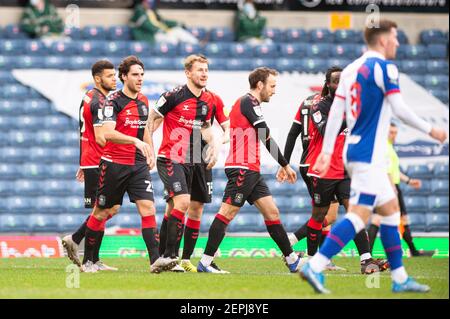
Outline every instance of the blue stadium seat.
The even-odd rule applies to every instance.
[[[275,201],[279,202],[281,200],[286,200],[283,196],[290,196],[291,193],[295,190],[291,184],[287,183],[279,183],[276,179],[272,179],[270,180],[266,180],[266,182],[270,190],[274,197],[280,197],[280,200],[278,199]],[[287,200],[288,204],[286,205],[290,206],[290,200]]]
[[[103,26],[95,25],[90,25],[82,28],[81,33],[83,39],[96,40],[105,40],[106,38],[106,32],[104,27]]]
[[[202,233],[206,233],[208,232],[211,225],[215,218],[216,213],[205,213],[204,215],[203,213],[202,220],[200,226],[200,232]]]
[[[401,45],[400,47],[404,46],[402,45],[407,45],[409,42],[409,40],[406,34],[403,30],[399,29],[397,31],[397,36],[398,40]]]
[[[64,35],[72,39],[73,40],[78,40],[82,38],[82,36],[80,28],[70,27],[72,28],[66,27],[64,30]]]
[[[72,195],[77,196],[84,197],[84,183],[82,183],[74,179],[72,180],[64,180],[64,181],[67,186],[65,186],[65,187],[70,190],[64,195]],[[47,195],[52,195],[48,193],[47,191]]]
[[[62,201],[60,197],[52,196],[39,196],[33,200],[35,207],[36,211],[41,214],[52,214],[63,213],[65,210],[65,204],[63,200]],[[48,186],[47,182],[45,185]]]
[[[77,163],[79,159],[79,152],[80,154],[79,148],[69,147],[61,147],[56,150],[56,159],[58,162],[65,163]]]
[[[0,146],[7,146],[9,144],[8,137],[7,133],[1,132],[0,133]],[[0,115],[0,119],[2,118]]]
[[[215,27],[211,29],[210,28],[209,37],[210,42],[230,42],[234,41],[234,36],[235,38],[233,31],[228,27]]]
[[[9,180],[18,178],[19,172],[19,166],[18,166],[14,164],[8,164],[0,163],[0,180]]]
[[[428,199],[429,209],[433,212],[440,212],[445,211],[448,215],[449,207],[449,197],[447,196],[429,196]]]
[[[62,115],[48,115],[44,117],[43,121],[41,119],[41,123],[43,122],[43,127],[46,129],[58,130],[58,131],[67,129],[68,128],[73,126],[72,121],[69,117]]]
[[[58,41],[60,42],[55,42],[51,44],[50,50],[50,54],[54,55],[69,56],[74,55],[78,52],[77,47],[78,49],[78,42]]]
[[[338,44],[330,46],[330,55],[331,57],[347,59],[355,59],[359,56],[356,52],[356,47],[358,47],[354,44]]]
[[[326,64],[325,60],[321,59],[305,59],[301,60],[301,70],[307,73],[320,73],[324,71]]]
[[[76,47],[78,54],[78,55],[87,56],[95,56],[95,57],[104,55],[106,52],[105,53],[106,42],[104,41],[94,41],[90,40],[92,41],[80,41],[78,42]]]
[[[138,213],[137,212],[133,214],[124,214],[120,213],[116,216],[114,217],[115,221],[115,225],[119,226],[122,228],[141,228],[141,219]]]
[[[280,59],[276,59],[276,69],[281,72],[285,71],[290,72],[299,71],[300,69],[300,61],[299,59],[291,58],[278,58]]]
[[[35,141],[34,137],[34,133],[29,131],[13,130],[8,133],[8,140],[10,144],[15,146],[17,147],[21,146],[22,147],[29,147],[34,145]]]
[[[54,163],[49,166],[48,171],[49,177],[53,178],[62,179],[73,179],[78,169],[78,165],[73,164],[73,165],[68,164],[64,164]]]
[[[431,190],[433,194],[438,195],[442,195],[449,194],[449,183],[448,179],[433,179],[431,182]]]
[[[57,70],[67,69],[70,67],[69,66],[66,62],[67,58],[62,56],[48,56],[44,57],[43,65],[45,65],[42,67],[49,69],[59,69]]]
[[[17,62],[16,66],[17,68],[26,69],[37,69],[44,68],[45,64],[44,63],[45,58],[41,56],[21,56],[17,58]]]
[[[277,60],[273,58],[254,58],[256,59],[252,59],[251,66],[252,70],[253,69],[260,67],[276,68],[277,62]]]
[[[14,77],[10,71],[2,70],[0,70],[0,83],[1,85],[6,84],[11,84],[17,81],[15,79]],[[1,101],[0,104],[1,106]]]
[[[106,44],[105,48],[104,48],[106,56],[121,57],[125,57],[129,55],[129,43],[125,41],[107,41]]]
[[[6,214],[4,215],[0,215],[0,232],[10,232],[14,233],[17,232],[27,232],[30,230],[28,217],[22,215]]]
[[[202,53],[202,49],[199,44],[180,43],[178,46],[178,54],[176,55],[182,56],[184,57],[189,55],[194,54]]]
[[[58,226],[58,220],[57,216],[48,214],[31,214],[29,218],[30,231],[33,232],[55,232],[59,231]]]
[[[268,58],[274,58],[278,57],[279,53],[278,52],[278,45],[276,44],[265,44],[261,45],[255,46],[254,51],[254,55],[255,57]]]
[[[281,56],[289,58],[303,58],[305,57],[308,44],[304,43],[285,43],[279,45],[280,49]]]
[[[425,77],[425,85],[427,89],[448,89],[449,85],[449,81],[448,76],[440,75],[428,75],[426,76]]]
[[[414,59],[423,60],[428,58],[428,52],[425,46],[421,45],[405,45],[403,51],[404,49],[404,58],[407,59]],[[403,48],[400,45],[399,50],[400,52],[400,48]]]
[[[79,133],[76,131],[68,131],[64,133],[63,137],[65,142],[64,145],[66,146],[70,146],[75,147],[79,145]]]
[[[28,97],[29,95],[29,90],[27,87],[20,84],[10,84],[9,85],[5,85],[2,89],[4,98],[13,99],[23,99]]]
[[[69,57],[68,62],[68,69],[73,70],[91,69],[92,66],[95,62],[95,58],[91,57],[85,57],[81,56],[77,55],[79,56],[73,56]]]
[[[310,216],[310,214],[305,214],[295,213],[283,214],[283,212],[280,216],[283,224],[287,232],[293,232],[297,230],[298,229],[309,220]]]
[[[408,213],[408,217],[410,222],[410,227],[412,231],[425,231],[426,229],[426,214],[420,213]]]
[[[238,214],[230,223],[228,227],[228,231],[233,232],[259,232],[266,231],[266,226],[265,228],[263,217],[259,214]]]
[[[65,203],[66,213],[71,214],[88,214],[90,213],[90,209],[86,209],[84,206],[84,202],[83,197],[77,196],[65,196],[67,197],[62,197],[62,198]]]
[[[44,189],[45,195],[51,196],[66,195],[70,195],[72,190],[71,186],[73,185],[72,180],[70,183],[66,180],[54,179],[48,179],[42,182]]]
[[[419,85],[421,86],[425,86],[425,76],[423,75],[412,74],[407,76],[409,76],[409,77]]]
[[[413,60],[402,60],[404,61],[399,61],[398,66],[401,72],[408,74],[419,74],[417,75],[426,74],[427,71],[426,62],[427,61]]]
[[[296,196],[298,197],[293,197],[291,200],[291,211],[293,211],[297,213],[305,213],[310,214],[311,212],[311,199],[307,196]]]
[[[353,61],[348,59],[334,58],[330,58],[325,60],[325,67],[328,68],[335,66],[342,67],[340,68],[345,68],[346,66],[352,62]],[[322,71],[325,72],[325,71],[326,70]]]
[[[142,57],[146,57],[151,56],[151,49],[149,44],[145,42],[135,41],[131,41],[133,42],[129,42],[129,51],[131,55],[136,55]]]
[[[443,31],[436,29],[428,29],[430,30],[425,30],[421,31],[419,36],[420,38],[420,42],[423,44],[445,44],[447,43],[447,39]]]
[[[330,43],[334,42],[334,36],[332,32],[328,29],[324,28],[315,28],[310,30],[310,39],[311,43]]]
[[[9,39],[28,39],[29,37],[27,34],[20,29],[19,25],[13,24],[9,24],[5,26],[4,31],[4,35]]]
[[[208,33],[206,29],[203,27],[188,27],[187,30],[191,33],[198,39],[200,40],[200,41],[205,39]]]
[[[426,219],[427,231],[448,231],[449,229],[449,218],[448,211],[444,213],[432,213],[426,214]]]
[[[419,189],[415,189],[412,187],[407,186],[407,185],[402,183],[400,187],[404,187],[404,194],[407,195],[412,196],[419,195],[417,196],[424,195],[429,195],[431,191],[432,187],[431,185],[432,183],[428,180],[422,180],[422,187]]]
[[[356,44],[355,47],[355,53],[356,57],[359,57],[364,54],[367,50],[367,46],[364,44]]]
[[[235,70],[239,71],[248,70],[252,70],[252,59],[248,58],[244,58],[236,59],[232,58],[226,60],[226,69],[229,70]]]
[[[28,153],[27,149],[19,147],[5,147],[1,149],[0,154],[0,161],[4,163],[25,163],[28,157]]]
[[[4,40],[0,41],[0,54],[4,55],[15,56],[23,54],[25,50],[25,45],[26,41],[22,40]]]
[[[30,149],[29,147],[29,152],[30,162],[39,163],[50,163],[54,162],[57,154],[56,149],[53,147],[31,147]]]
[[[285,30],[285,41],[289,43],[296,42],[301,42],[308,43],[310,39],[310,37],[306,30],[298,28],[289,28]]]
[[[443,44],[431,44],[427,45],[426,49],[428,52],[428,54],[429,58],[434,59],[444,59],[448,57],[448,49],[447,45]]]
[[[15,68],[16,66],[16,61],[15,57],[9,56],[0,55],[0,69],[5,70],[11,70]],[[0,96],[1,98],[1,94]]]
[[[449,165],[448,163],[446,164],[435,164],[433,168],[433,174],[435,178],[448,178],[449,174]]]
[[[3,198],[14,194],[15,188],[13,187],[11,187],[11,183],[8,181],[0,179],[0,196]]]
[[[418,179],[425,178],[431,178],[432,174],[432,172],[430,168],[426,165],[410,165],[407,167],[407,171],[406,173],[409,177],[416,178],[420,178]]]
[[[222,197],[225,189],[228,182],[226,179],[219,179],[215,177],[213,179],[213,197],[219,198],[220,200],[221,201],[222,201]]]
[[[29,100],[25,100],[22,104],[22,107],[20,107],[16,108],[21,110],[19,111],[24,114],[31,115],[41,115],[39,116],[45,115],[51,112],[51,103],[44,99],[27,99]]]
[[[424,213],[428,211],[428,204],[427,197],[423,196],[404,196],[405,205],[408,211],[415,212],[419,212]]]
[[[46,178],[48,176],[50,168],[45,164],[33,163],[29,163],[27,164],[23,164],[19,169],[20,174],[19,176],[20,178],[24,178],[37,179],[37,180]]]
[[[106,32],[106,38],[110,40],[117,41],[128,41],[132,40],[131,32],[129,26],[125,25],[115,25],[109,27]]]
[[[79,214],[61,214],[59,215],[58,216],[58,228],[59,232],[72,232],[80,226],[86,219],[87,215]]]
[[[270,27],[266,27],[263,31],[263,37],[266,38],[270,39],[274,42],[284,42],[285,40],[285,34],[282,29]]]
[[[143,62],[146,68],[150,70],[169,70],[174,69],[178,65],[174,62],[179,60],[173,58],[167,57],[169,58],[163,57],[155,57],[153,58],[146,58],[142,59]]]
[[[271,183],[271,186],[269,186],[270,191],[275,190],[276,192],[273,197],[275,203],[279,209],[280,211],[284,212],[291,209],[292,203],[291,195],[290,197],[289,195],[290,191],[287,191],[288,187],[284,187],[285,182],[284,184],[280,184],[284,186],[276,188],[273,188],[274,184]],[[284,194],[280,193],[281,189],[285,190]],[[290,183],[285,185],[290,186]]]
[[[220,42],[216,43],[209,43],[204,47],[204,51],[206,55],[207,56],[223,58],[225,58],[229,56],[230,48],[231,43],[227,42]]]
[[[36,132],[35,139],[38,146],[44,146],[49,147],[60,146],[65,145],[66,141],[66,140],[63,134],[54,134],[56,133],[50,130],[40,130]]]
[[[16,117],[10,116],[0,115],[0,131],[4,132],[8,130],[11,130],[15,128],[15,125],[12,121],[16,119]]]
[[[25,53],[26,55],[37,56],[42,56],[48,54],[48,48],[45,44],[44,42],[35,40],[31,40],[33,41],[25,41],[24,45]]]
[[[362,34],[354,30],[346,29],[339,29],[334,31],[334,39],[335,43],[344,44],[356,43],[360,43],[363,41],[362,36]]]
[[[308,190],[306,184],[303,182],[299,182],[293,185],[292,186],[294,190],[295,194],[298,194],[295,196],[301,196],[305,197],[309,196]]]
[[[229,56],[236,58],[242,57],[246,58],[250,58],[254,56],[253,48],[249,44],[243,43],[231,43],[229,46]]]
[[[23,179],[19,179],[14,182],[14,185],[12,191],[15,191],[15,195],[18,196],[35,196],[44,195],[45,191],[45,189],[42,181],[37,180]]]
[[[26,115],[28,116],[23,116],[16,118],[16,124],[18,128],[25,128],[28,130],[37,130],[42,127],[42,118],[38,116],[32,116]]]
[[[449,66],[448,61],[444,60],[428,60],[427,62],[426,60],[427,68],[427,73],[430,74],[435,74],[439,75],[440,74],[444,75],[448,74],[449,70]]]
[[[6,207],[9,212],[9,213],[20,214],[29,214],[30,210],[34,209],[35,201],[34,202],[35,197],[15,196],[11,196],[13,197],[8,197],[6,201]]]
[[[172,44],[168,43],[156,43],[152,46],[151,51],[154,56],[167,57],[174,57],[177,55],[178,49],[177,45]]]
[[[319,44],[312,44],[308,46],[306,52],[306,56],[310,58],[322,58],[320,59],[329,58],[332,45],[331,45],[327,43],[323,43]]]

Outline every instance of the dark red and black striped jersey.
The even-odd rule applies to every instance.
[[[147,97],[141,93],[134,99],[127,96],[121,91],[117,91],[106,100],[103,110],[103,123],[112,122],[116,123],[115,130],[123,134],[143,140],[145,128],[146,128],[149,111],[149,105]],[[132,144],[117,144],[107,140],[102,159],[120,164],[129,165],[133,165],[139,162],[146,162],[145,156]]]
[[[265,121],[259,101],[249,93],[238,99],[233,106],[230,115],[230,148],[228,156],[225,163],[225,168],[242,168],[259,172],[260,170],[260,146],[258,132],[255,127],[257,124]]]
[[[86,92],[81,103],[79,113],[80,150],[80,168],[97,168],[104,149],[96,143],[94,128],[94,126],[101,126],[102,109],[106,99],[105,95],[101,91],[96,88],[94,88]]]
[[[213,110],[217,99],[214,94],[209,91],[204,90],[198,98],[189,89],[186,84],[176,88],[171,91],[163,93],[157,102],[154,108],[157,113],[164,117],[163,128],[163,139],[158,153],[158,157],[167,158],[175,162],[182,164],[188,163],[190,164],[202,162],[202,143],[201,128],[205,126],[207,122],[211,123]]]
[[[300,166],[308,166],[310,165],[308,161],[312,146],[310,146],[310,142],[315,131],[313,127],[312,119],[311,121],[310,117],[311,107],[316,104],[322,99],[321,95],[316,93],[310,96],[303,101],[300,106],[295,116],[294,122],[300,125],[301,129],[302,151]]]

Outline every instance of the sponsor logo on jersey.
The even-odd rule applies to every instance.
[[[313,118],[315,123],[320,123],[322,120],[322,115],[320,111],[315,111],[317,112],[313,113]]]
[[[134,119],[136,120],[131,120],[128,118],[126,118],[125,121],[124,126],[128,126],[128,125],[132,127],[133,128],[144,128],[147,123],[147,120],[143,121],[143,120]]]
[[[185,119],[183,116],[181,116],[178,122],[183,123],[185,126],[199,129],[202,127],[204,122],[200,120]]]

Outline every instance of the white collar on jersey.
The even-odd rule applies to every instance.
[[[365,52],[363,56],[367,58],[372,57],[381,58],[379,59],[385,60],[386,58],[380,53],[376,51],[370,50],[369,50]]]

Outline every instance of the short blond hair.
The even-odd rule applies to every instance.
[[[193,65],[195,62],[206,63],[208,64],[208,60],[204,55],[200,54],[192,54],[185,58],[184,62],[184,66],[185,70],[191,70]]]

